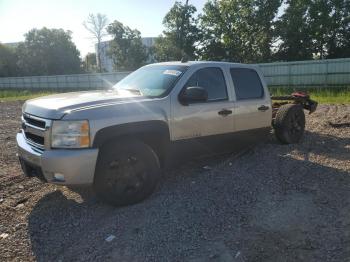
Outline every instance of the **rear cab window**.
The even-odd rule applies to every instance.
[[[206,67],[208,68],[203,68],[196,71],[189,79],[183,88],[198,86],[203,88],[207,91],[208,95],[208,102],[228,100],[228,96],[226,83],[225,78],[223,72],[221,68],[215,67]]]
[[[246,68],[230,68],[230,74],[232,79],[237,100],[260,99],[264,97],[264,89],[259,76],[254,69]]]

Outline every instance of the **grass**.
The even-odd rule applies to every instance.
[[[315,100],[319,103],[328,104],[339,104],[341,103],[350,104],[350,87],[345,87],[341,88],[319,88],[297,89],[301,91],[306,91],[311,95],[311,99]],[[67,92],[71,90],[52,90],[54,91],[46,90],[39,90],[35,91],[25,90],[18,90],[0,90],[0,101],[6,101],[25,100],[38,97],[56,93],[61,92]],[[289,88],[285,88],[281,87],[277,88],[273,87],[274,88],[270,88],[270,92],[274,95],[284,95],[291,94],[296,89]]]
[[[38,97],[52,94],[57,93],[57,92],[45,90],[32,91],[26,90],[0,90],[0,101],[9,101],[22,100],[26,100]]]
[[[290,94],[295,91],[304,91],[308,93],[312,99],[316,101],[321,104],[350,104],[350,87],[336,88],[319,88],[297,89],[285,88],[279,87],[281,88],[269,88],[272,95],[286,95]]]

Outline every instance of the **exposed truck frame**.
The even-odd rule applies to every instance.
[[[290,104],[290,103],[294,104],[298,104],[300,105],[311,114],[312,113],[316,110],[318,103],[315,101],[310,99],[310,97],[307,93],[299,91],[295,92],[294,91],[291,95],[281,96],[271,96],[273,113],[273,119],[274,119],[279,108],[283,105]]]

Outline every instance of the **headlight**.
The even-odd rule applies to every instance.
[[[83,120],[81,121],[54,121],[52,126],[51,147],[54,148],[85,148],[89,147],[90,143],[89,130],[89,124],[87,120]]]

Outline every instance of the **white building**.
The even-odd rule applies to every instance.
[[[96,59],[98,62],[98,52],[100,52],[101,67],[103,71],[110,72],[111,72],[115,71],[114,66],[113,60],[110,56],[109,54],[109,50],[110,44],[112,40],[108,41],[105,41],[100,43],[100,48],[98,48],[98,44],[95,45]],[[154,46],[156,38],[157,37],[142,37],[141,40],[144,46],[147,48]],[[151,60],[151,58],[148,59]]]
[[[110,46],[110,42],[112,41],[105,41],[100,43],[100,47],[98,49],[98,44],[95,45],[95,49],[97,65],[99,63],[98,54],[100,51],[100,60],[102,71],[112,72],[113,71],[113,61],[108,52]]]
[[[0,41],[0,45],[1,44],[7,47],[13,48],[17,48],[19,44],[23,43],[21,42],[17,42],[5,43],[1,43]]]

